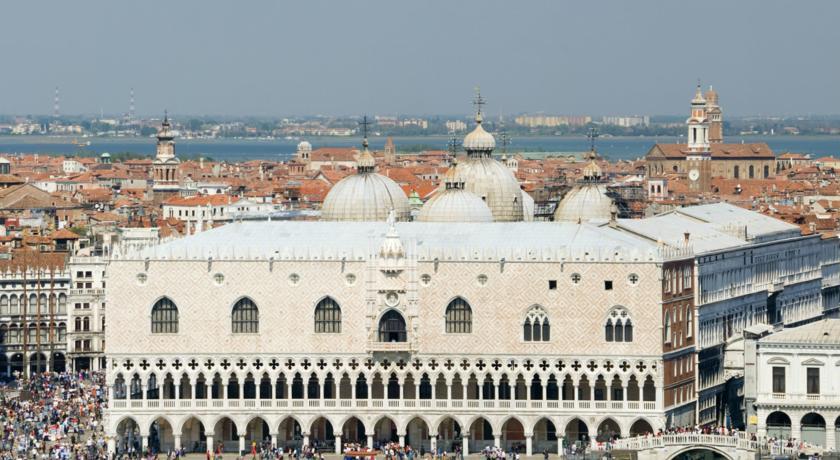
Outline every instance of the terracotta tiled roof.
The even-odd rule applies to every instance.
[[[765,143],[751,143],[749,144],[710,144],[711,157],[715,159],[738,158],[751,158],[774,159],[774,155],[769,146]],[[685,144],[655,144],[648,153],[648,156],[659,152],[667,158],[685,158],[690,152]]]
[[[50,238],[54,240],[63,239],[71,239],[75,240],[81,238],[77,234],[65,228],[63,228],[58,230],[51,233]]]
[[[215,195],[202,195],[184,198],[180,197],[172,197],[163,202],[164,205],[185,206],[206,206],[208,205],[215,206],[227,204],[233,201],[233,198],[223,194],[219,194]]]

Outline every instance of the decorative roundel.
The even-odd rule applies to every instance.
[[[396,292],[392,291],[388,292],[385,298],[385,303],[390,307],[395,307],[399,302],[399,296]]]
[[[214,283],[218,286],[219,286],[223,285],[225,278],[223,274],[221,273],[217,273],[213,275]]]
[[[137,281],[140,286],[145,285],[148,279],[148,277],[146,273],[138,273],[136,277]]]
[[[346,284],[350,286],[351,286],[355,285],[357,278],[355,274],[350,273],[345,276]]]
[[[431,282],[431,276],[428,274],[423,274],[420,279],[421,285],[424,286],[429,286]]]
[[[488,279],[487,275],[483,274],[482,274],[477,277],[477,281],[480,286],[484,286],[487,284],[488,280]]]
[[[299,275],[295,273],[291,273],[288,278],[289,284],[293,286],[297,286],[299,284],[300,280],[300,275]]]

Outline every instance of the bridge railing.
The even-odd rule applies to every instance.
[[[611,446],[616,449],[637,450],[643,450],[660,448],[671,446],[705,445],[710,446],[764,452],[770,453],[772,455],[784,456],[799,455],[800,448],[780,446],[764,441],[754,441],[749,438],[746,433],[739,432],[736,436],[723,435],[683,433],[657,436],[640,436],[615,440]]]

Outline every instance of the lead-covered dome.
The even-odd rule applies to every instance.
[[[375,160],[368,150],[365,138],[363,151],[359,155],[357,162],[357,173],[346,177],[340,181],[329,191],[322,206],[321,219],[329,221],[384,221],[388,219],[389,213],[393,210],[398,221],[410,221],[410,208],[408,199],[399,185],[391,179],[375,172]]]
[[[494,137],[483,128],[481,115],[479,114],[476,118],[477,125],[474,130],[468,134],[464,139],[463,144],[464,149],[468,151],[481,151],[492,152],[496,145]]]
[[[570,222],[585,222],[593,220],[610,220],[613,201],[607,194],[606,186],[603,184],[591,183],[576,186],[565,195],[558,205],[553,216],[555,221]]]
[[[476,195],[464,189],[464,182],[458,173],[457,169],[454,165],[448,171],[444,180],[444,188],[440,190],[430,199],[423,206],[418,217],[418,221],[427,222],[460,222],[481,223],[493,221],[493,215],[490,209],[484,201]]]

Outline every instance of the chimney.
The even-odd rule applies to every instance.
[[[687,247],[689,245],[690,237],[690,232],[684,232],[684,243]]]

